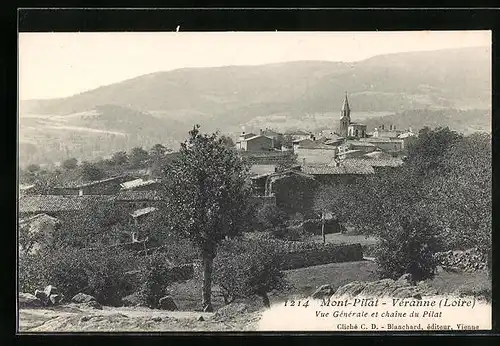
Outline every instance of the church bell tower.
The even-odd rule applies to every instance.
[[[350,109],[347,95],[346,91],[344,101],[342,106],[340,114],[339,135],[345,137],[347,137],[348,132],[348,128],[351,121],[350,116]]]

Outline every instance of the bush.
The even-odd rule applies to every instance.
[[[103,305],[120,305],[121,297],[127,294],[129,286],[124,274],[135,261],[134,256],[125,251],[118,251],[110,252],[105,249],[91,250],[64,248],[54,252],[40,252],[34,255],[24,256],[20,259],[19,268],[19,285],[21,291],[30,292],[44,287],[49,284],[58,287],[66,297],[71,297],[80,292],[92,295]]]
[[[258,229],[262,231],[272,229],[284,224],[287,220],[287,216],[285,212],[275,205],[266,204],[257,210],[255,218]]]
[[[280,290],[286,287],[286,283],[283,272],[280,269],[280,262],[279,257],[273,247],[267,246],[260,242],[244,242],[228,241],[223,244],[220,254],[215,258],[213,278],[215,282],[221,289],[224,300],[227,305],[232,302],[237,298],[244,298],[257,295],[261,297],[265,306],[269,308],[269,300],[267,294],[273,290]]]
[[[380,277],[397,279],[402,275],[406,273],[410,273],[416,281],[424,280],[429,278],[433,278],[437,264],[434,254],[439,250],[439,244],[437,236],[438,230],[429,222],[427,218],[420,217],[412,220],[404,220],[401,225],[380,235],[380,241],[377,245],[375,251],[378,267]]]
[[[172,282],[168,275],[168,269],[170,266],[170,261],[167,255],[162,253],[156,253],[150,256],[149,256],[141,263],[139,279],[140,281],[140,285],[138,293],[138,297],[141,304],[155,309],[158,305],[159,299],[166,295],[167,288]]]
[[[311,235],[307,233],[302,226],[286,226],[283,225],[276,227],[271,231],[271,235],[275,238],[288,241],[301,241],[307,238],[307,237]]]

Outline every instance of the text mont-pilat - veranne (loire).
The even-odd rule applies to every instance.
[[[473,307],[474,303],[471,300],[459,298],[445,298],[441,300],[441,304],[439,304],[437,300],[423,300],[415,299],[393,298],[390,300],[392,307],[435,307],[439,305],[442,307]],[[358,307],[377,307],[382,305],[386,305],[385,300],[379,305],[379,299],[377,298],[332,299],[325,298],[321,301],[320,306],[333,307],[345,307],[349,306]]]

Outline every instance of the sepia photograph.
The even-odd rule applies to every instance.
[[[18,68],[17,325],[19,333],[100,332],[228,332],[331,331],[354,332],[408,331],[466,331],[491,330],[492,264],[492,31],[185,31],[181,24],[165,32],[19,32],[18,37]]]

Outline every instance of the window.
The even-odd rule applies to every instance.
[[[356,128],[355,135],[357,138],[358,136],[358,131]]]

